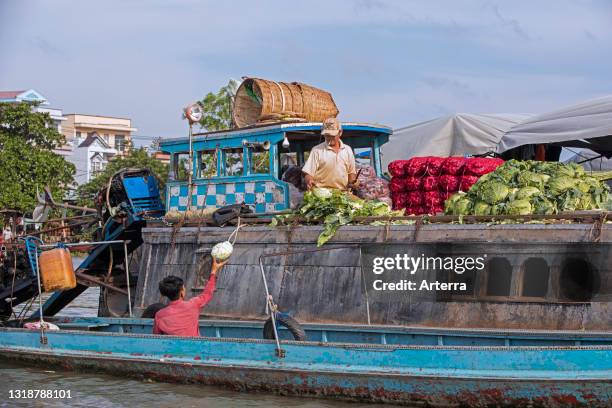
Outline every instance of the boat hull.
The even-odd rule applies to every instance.
[[[331,398],[365,402],[403,404],[410,406],[422,404],[434,407],[462,406],[467,407],[610,407],[612,380],[547,381],[490,379],[453,379],[437,377],[408,377],[399,375],[379,374],[375,376],[360,374],[314,373],[302,370],[256,369],[210,365],[204,366],[185,363],[152,361],[147,359],[130,359],[101,356],[68,356],[23,351],[14,353],[11,359],[29,364],[46,367],[55,366],[69,370],[97,372],[158,381],[221,386],[238,391],[251,392],[270,392],[282,395]]]
[[[459,331],[422,333],[415,329],[401,329],[406,336],[402,344],[346,343],[281,341],[284,357],[278,357],[275,341],[252,338],[205,337],[191,338],[134,334],[150,326],[150,320],[129,319],[123,326],[109,320],[105,327],[104,319],[93,319],[88,323],[81,318],[79,325],[89,330],[113,330],[111,332],[73,331],[46,332],[43,344],[39,332],[20,329],[0,329],[0,358],[46,366],[58,366],[73,370],[102,371],[112,374],[163,381],[220,385],[243,391],[265,391],[287,395],[329,397],[353,400],[444,407],[453,406],[486,407],[490,406],[547,407],[608,407],[612,405],[612,333],[600,333],[595,336],[552,333],[548,335],[506,334],[485,331],[465,333]],[[239,336],[253,333],[242,324],[221,326],[216,323],[204,329],[221,334]],[[534,344],[529,346],[483,346],[501,337],[506,344]],[[438,340],[440,345],[416,345],[427,337]],[[345,335],[356,334],[361,328],[350,330],[345,327]],[[468,340],[477,346],[449,345],[454,342],[465,344]],[[551,346],[554,342],[583,345]],[[539,342],[545,342],[546,346],[535,346]],[[388,339],[392,339],[392,333],[386,333]]]

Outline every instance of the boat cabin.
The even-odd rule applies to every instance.
[[[193,164],[189,167],[190,143],[188,138],[164,140],[161,144],[161,150],[170,154],[170,172],[166,190],[166,210],[171,211],[195,210],[212,207],[216,208],[231,204],[245,203],[252,206],[256,213],[273,213],[290,208],[290,184],[282,180],[282,174],[289,165],[301,167],[307,159],[311,148],[324,141],[321,135],[321,123],[286,123],[195,134],[192,139]],[[342,141],[353,149],[358,161],[369,163],[375,170],[378,176],[382,176],[380,146],[388,142],[392,129],[381,125],[353,123],[343,123]],[[190,171],[192,175],[191,206],[188,205],[189,177]]]

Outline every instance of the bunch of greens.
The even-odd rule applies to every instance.
[[[609,186],[602,181],[612,178],[612,172],[604,172],[587,174],[582,166],[575,163],[524,161],[510,160],[492,172],[480,178],[467,193],[459,193],[452,196],[445,202],[445,214],[462,215],[511,215],[554,214],[565,211],[588,210],[605,208],[609,199]]]
[[[333,237],[340,226],[351,223],[355,217],[376,216],[387,216],[402,215],[402,212],[392,212],[388,204],[380,201],[372,200],[365,201],[347,193],[337,190],[322,188],[316,188],[305,193],[302,205],[293,213],[276,216],[272,222],[273,227],[281,223],[287,223],[297,218],[302,218],[307,222],[323,222],[324,228],[317,241],[318,246],[323,245]]]

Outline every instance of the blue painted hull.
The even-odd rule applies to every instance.
[[[249,338],[212,337],[190,338],[136,334],[150,325],[134,319],[124,325],[111,322],[119,319],[96,319],[88,328],[108,332],[76,331],[47,332],[47,344],[41,344],[39,332],[20,329],[0,329],[0,351],[2,357],[41,364],[57,364],[68,368],[102,370],[115,374],[152,378],[161,380],[223,385],[242,390],[260,390],[294,395],[336,397],[347,399],[413,404],[422,403],[432,406],[535,406],[558,407],[573,406],[612,407],[612,333],[585,334],[581,337],[576,333],[558,333],[550,336],[525,333],[522,337],[525,342],[573,342],[573,345],[541,346],[496,346],[436,345],[356,343],[306,342],[283,341],[282,346],[286,353],[284,358],[276,357],[274,342]],[[465,333],[458,331],[419,332],[411,329],[401,329],[405,337],[417,339],[432,336],[442,342],[470,338],[472,344],[488,344],[493,339],[505,337],[504,342],[520,340],[521,333],[502,334],[484,331]],[[212,328],[219,334],[219,327],[238,336],[249,333],[249,324],[221,325]],[[362,330],[335,327],[337,333],[344,329],[347,336]],[[329,331],[330,327],[312,328],[310,332]],[[204,332],[212,326],[203,323]],[[370,331],[366,338],[375,338]]]

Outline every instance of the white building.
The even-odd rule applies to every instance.
[[[117,154],[117,150],[110,147],[106,141],[96,133],[87,136],[85,139],[78,138],[75,141],[72,153],[68,159],[75,164],[76,169],[75,180],[78,185],[87,183],[99,173],[104,170],[110,159]]]
[[[25,102],[38,103],[34,110],[35,112],[48,113],[53,121],[54,125],[61,134],[62,132],[62,124],[66,119],[63,115],[62,111],[63,110],[49,107],[49,103],[46,97],[33,89],[28,90],[14,91],[0,91],[0,102],[9,103],[16,103]],[[63,154],[60,150],[58,153]]]
[[[53,151],[63,156],[76,167],[75,181],[79,185],[90,181],[97,173],[103,171],[111,157],[125,155],[132,143],[132,133],[138,130],[132,126],[131,119],[127,118],[75,113],[63,114],[62,110],[49,107],[48,99],[33,89],[18,91],[0,91],[0,102],[11,103],[29,102],[38,104],[34,109],[35,111],[49,114],[57,130],[65,136],[66,144]]]

